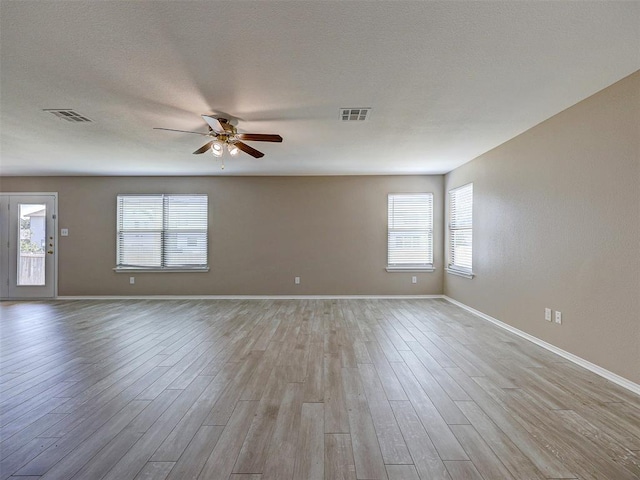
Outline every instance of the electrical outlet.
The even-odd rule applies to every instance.
[[[549,308],[545,308],[545,320],[549,321],[550,323],[552,320],[552,310]]]
[[[297,285],[301,284],[300,283],[300,277],[298,276],[297,275],[294,279],[294,283]]]
[[[562,323],[562,314],[560,311],[556,311],[555,314],[555,323],[560,324]]]
[[[417,276],[412,276],[412,284],[417,284]]]
[[[130,277],[129,279],[129,283],[132,285],[135,284],[135,277]]]
[[[60,232],[60,235],[63,236],[68,236],[69,234],[69,232],[67,228],[62,228]]]

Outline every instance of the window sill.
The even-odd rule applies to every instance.
[[[116,273],[130,273],[135,272],[146,273],[144,272],[157,273],[161,272],[164,273],[205,273],[209,271],[209,267],[187,268],[158,268],[136,267],[117,267],[113,269]]]
[[[445,271],[450,274],[463,277],[465,278],[472,279],[475,277],[475,273],[468,271],[462,271],[449,268],[446,268]]]
[[[397,266],[389,267],[390,266],[386,267],[386,271],[391,273],[406,272],[434,272],[436,268],[432,267],[395,267]]]

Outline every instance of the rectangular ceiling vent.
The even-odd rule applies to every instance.
[[[342,121],[362,121],[366,120],[369,113],[372,107],[368,107],[364,108],[340,108],[340,116]]]
[[[74,123],[80,123],[93,122],[89,118],[74,111],[70,109],[44,109],[43,111],[51,113],[57,117],[64,120]]]

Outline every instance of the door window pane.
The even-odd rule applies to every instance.
[[[42,204],[19,204],[19,213],[17,279],[17,285],[24,286],[40,286],[45,285],[45,257],[47,249],[46,224],[46,205]]]

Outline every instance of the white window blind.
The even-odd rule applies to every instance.
[[[420,268],[433,268],[433,193],[419,193],[417,194],[388,194],[388,267],[401,269]]]
[[[449,268],[453,270],[458,270],[462,272],[471,273],[472,269],[472,247],[473,233],[472,229],[473,225],[473,184],[471,183],[449,191],[449,214],[450,218],[449,225]]]
[[[208,195],[165,195],[117,195],[117,268],[186,269],[207,268],[208,223]]]

